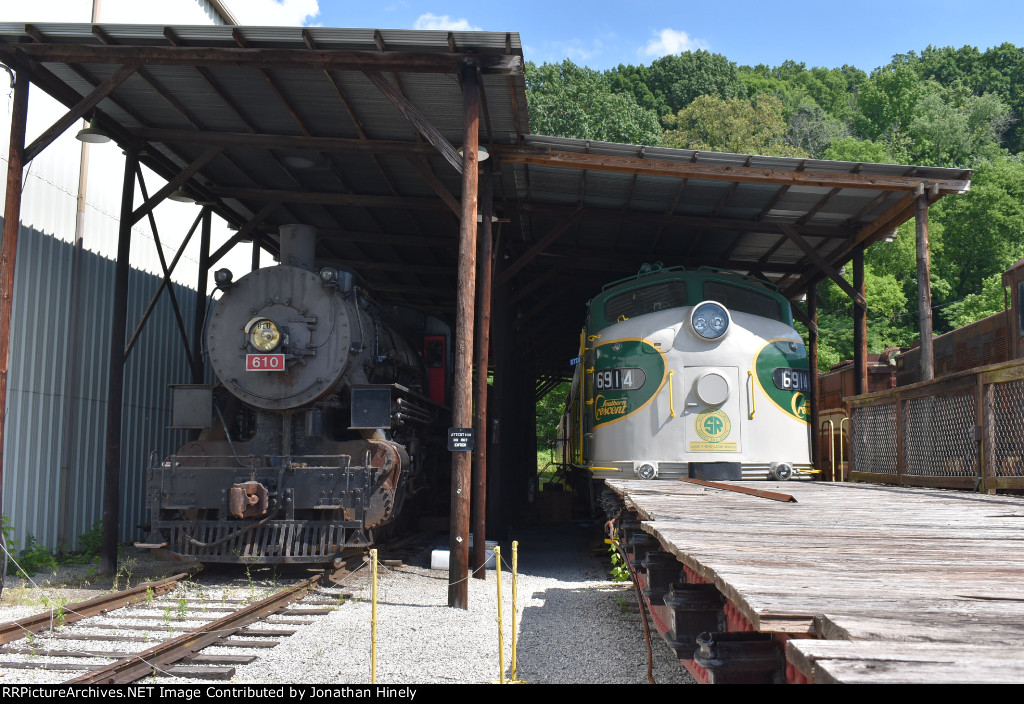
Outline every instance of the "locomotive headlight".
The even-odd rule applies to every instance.
[[[730,326],[730,318],[726,309],[718,303],[713,301],[706,301],[696,306],[691,315],[691,324],[693,329],[699,337],[708,340],[715,340],[724,336]]]
[[[322,284],[327,285],[337,284],[339,280],[339,274],[338,270],[332,267],[323,267],[319,272],[319,276]]]
[[[216,271],[214,275],[215,282],[218,287],[226,289],[232,283],[233,275],[229,269],[223,268]]]
[[[248,339],[253,348],[261,352],[267,353],[272,351],[278,347],[281,341],[281,333],[275,322],[264,318],[253,321],[248,327]]]
[[[658,474],[657,468],[652,463],[643,463],[636,467],[635,470],[636,474],[640,479],[649,480],[657,478]]]

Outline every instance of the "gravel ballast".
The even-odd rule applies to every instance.
[[[571,523],[542,529],[511,531],[518,544],[518,622],[516,674],[519,680],[534,684],[597,683],[647,683],[647,650],[632,585],[609,582],[607,564],[593,555],[600,539],[593,529]],[[488,683],[499,681],[497,583],[495,570],[488,570],[486,580],[469,579],[468,610],[448,608],[448,570],[429,570],[430,546],[396,566],[378,565],[376,676],[377,684]],[[237,667],[232,683],[271,684],[370,684],[371,663],[371,582],[368,564],[347,575],[341,585],[325,585],[318,590],[318,598],[336,598],[339,605],[326,616],[320,616],[272,649],[260,650],[254,663]],[[505,676],[512,677],[512,598],[511,545],[502,540],[502,608]],[[691,683],[691,678],[652,626],[653,676],[657,683]],[[248,579],[234,571],[221,568],[198,577],[202,591],[212,595],[228,581],[244,593]],[[0,669],[3,684],[65,681],[73,674]],[[37,612],[41,608],[10,607],[9,589],[0,603],[0,622]],[[165,573],[181,571],[181,563],[166,563]],[[161,684],[183,684],[187,680],[160,677]],[[292,575],[278,577],[278,586],[289,583]],[[213,647],[203,652],[214,655],[222,650]]]

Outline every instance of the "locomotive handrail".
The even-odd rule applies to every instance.
[[[670,418],[675,418],[674,404],[674,400],[673,381],[674,370],[669,370],[668,375],[669,376],[668,383],[669,387],[670,407]]]
[[[749,419],[753,419],[756,411],[756,398],[754,386],[754,380],[752,371],[748,369],[748,380],[750,383],[749,402],[750,408]]]

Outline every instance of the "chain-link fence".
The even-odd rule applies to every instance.
[[[895,484],[974,489],[993,491],[997,489],[1024,489],[1024,361],[1016,360],[900,388],[845,399],[850,409],[851,457],[851,479]]]

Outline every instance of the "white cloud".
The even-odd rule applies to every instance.
[[[426,13],[417,18],[413,26],[414,30],[436,30],[459,31],[481,31],[480,27],[472,26],[466,19],[454,19],[447,15],[440,16],[430,13]]]
[[[655,38],[651,39],[646,46],[643,53],[649,56],[662,56],[700,49],[708,49],[709,45],[704,40],[693,39],[684,31],[667,28],[655,32]]]
[[[298,26],[309,25],[311,20],[320,14],[318,0],[230,0],[227,4],[231,12],[241,25],[262,26]]]

